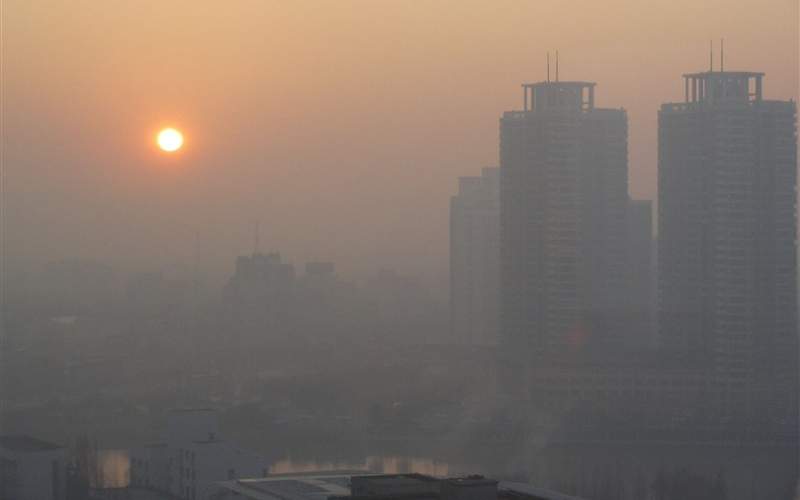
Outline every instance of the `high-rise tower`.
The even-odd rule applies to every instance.
[[[663,347],[710,369],[720,412],[749,421],[796,422],[797,386],[796,184],[797,180],[796,111],[795,102],[763,100],[763,73],[711,71],[684,75],[685,102],[663,104],[659,113],[659,335]]]
[[[526,367],[546,357],[555,358],[564,354],[612,348],[621,341],[618,311],[624,301],[627,192],[627,115],[623,109],[603,109],[595,107],[595,84],[588,82],[547,82],[523,85],[524,110],[505,112],[500,122],[501,215],[501,342],[502,364],[513,372],[512,378],[525,377]]]

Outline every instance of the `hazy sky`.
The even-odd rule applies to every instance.
[[[261,220],[262,248],[279,250],[298,264],[311,259],[334,260],[345,275],[362,276],[380,265],[416,274],[439,286],[446,278],[449,196],[455,192],[458,176],[478,174],[481,166],[497,164],[498,120],[503,111],[522,107],[521,83],[545,78],[545,52],[560,49],[562,78],[598,81],[598,106],[627,108],[630,120],[631,194],[649,198],[655,194],[656,112],[661,102],[682,99],[681,73],[708,69],[708,39],[725,37],[726,69],[766,71],[765,93],[768,98],[798,98],[798,0],[765,0],[403,1],[55,1],[3,0],[3,92],[6,249],[9,266],[26,266],[45,260],[75,256],[99,258],[130,268],[196,260],[219,269],[232,268],[232,257],[251,250],[254,220]],[[153,135],[165,123],[184,130],[187,144],[181,155],[169,157],[154,150]]]

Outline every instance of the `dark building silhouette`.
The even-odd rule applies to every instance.
[[[623,109],[603,109],[595,107],[593,82],[547,82],[524,85],[524,110],[505,112],[500,122],[501,213],[501,321],[503,366],[512,370],[511,379],[520,380],[529,365],[546,358],[551,360],[576,351],[614,350],[623,340],[623,329],[618,325],[625,296],[626,212],[628,207],[627,116]]]
[[[450,207],[450,295],[451,341],[456,343],[478,345],[496,345],[498,332],[499,282],[499,240],[500,236],[499,219],[500,215],[499,168],[483,168],[481,177],[459,177],[459,193],[451,198]]]
[[[710,382],[720,421],[735,421],[763,431],[774,426],[796,436],[797,408],[797,360],[796,167],[796,103],[763,99],[762,72],[709,72],[685,74],[685,102],[663,104],[659,113],[659,228],[660,338],[663,348],[711,369]]]
[[[344,280],[339,277],[333,262],[320,261],[305,263],[305,274],[299,277],[297,284],[293,311],[296,334],[307,339],[332,342],[344,339],[355,339],[364,329],[366,307],[355,284]]]
[[[292,320],[296,294],[297,280],[293,264],[283,262],[279,253],[254,253],[249,256],[239,256],[236,260],[235,271],[223,290],[223,313],[226,335],[219,337],[219,341],[224,343],[219,351],[240,360],[236,369],[252,369],[260,363],[259,354],[264,352],[276,342],[286,342],[295,337]]]

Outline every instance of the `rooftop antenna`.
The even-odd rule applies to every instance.
[[[710,40],[710,53],[709,51],[710,59],[710,67],[709,72],[713,72],[714,63],[713,52],[713,40],[714,39]]]
[[[559,53],[557,49],[556,52],[556,64],[555,81],[558,82],[559,80]]]
[[[724,39],[721,38],[720,57],[721,61],[720,62],[720,71],[724,73]]]
[[[549,84],[550,80],[550,54],[551,53],[547,52],[547,81]]]

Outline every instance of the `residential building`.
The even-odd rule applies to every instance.
[[[222,439],[220,435],[217,412],[211,409],[173,410],[169,416],[163,441],[131,450],[131,463],[130,478],[132,487],[145,487],[186,500],[202,498],[201,493],[213,482],[244,477],[261,477],[266,475],[269,463],[261,456],[241,449]]]
[[[64,500],[66,492],[66,451],[64,447],[26,435],[0,435],[0,500]]]
[[[626,214],[628,205],[627,116],[623,109],[603,109],[595,106],[595,82],[546,82],[523,85],[524,105],[523,110],[506,112],[500,120],[501,266],[501,361],[503,388],[525,385],[529,367],[545,359],[553,360],[578,351],[600,352],[617,350],[624,340],[622,320],[626,294]]]
[[[738,419],[762,430],[769,427],[786,434],[786,439],[796,440],[798,379],[796,203],[797,163],[796,103],[789,101],[768,100],[763,97],[763,73],[751,72],[711,71],[684,75],[685,101],[663,104],[659,113],[659,338],[664,349],[713,368],[715,404],[720,419]]]

